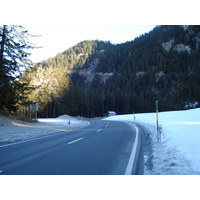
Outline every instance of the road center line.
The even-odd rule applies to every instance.
[[[103,129],[99,129],[95,132],[98,132],[102,130]]]
[[[131,175],[132,170],[134,163],[134,161],[136,153],[138,142],[138,129],[134,124],[133,126],[135,127],[136,131],[136,135],[134,143],[132,150],[131,155],[129,159],[129,160],[125,173],[125,175]]]
[[[69,145],[83,139],[83,137],[78,139],[77,139],[68,143]]]

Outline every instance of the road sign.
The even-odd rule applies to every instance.
[[[33,111],[38,111],[39,107],[39,103],[37,102],[35,103],[30,104],[30,110]]]

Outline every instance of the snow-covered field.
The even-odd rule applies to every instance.
[[[136,123],[142,124],[150,130],[151,134],[152,145],[153,155],[152,159],[153,169],[151,170],[145,169],[145,174],[162,175],[200,175],[200,108],[184,111],[162,112],[159,113],[159,123],[162,127],[162,140],[159,144],[157,141],[156,120],[156,113],[137,114],[135,115],[136,119]],[[106,120],[111,120],[134,121],[133,114],[128,115],[122,115],[114,116],[106,118]]]
[[[41,136],[43,136],[55,133],[60,131],[64,131],[68,132],[68,131],[83,127],[88,125],[90,123],[81,119],[77,119],[72,117],[70,117],[70,127],[68,123],[69,119],[68,115],[63,115],[61,116],[57,118],[48,118],[38,119],[38,122],[30,123],[24,123],[18,120],[9,119],[4,117],[0,116],[0,143],[20,141],[20,140],[29,139]]]

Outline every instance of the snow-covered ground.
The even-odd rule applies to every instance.
[[[38,122],[30,123],[24,123],[18,120],[15,120],[7,118],[0,116],[0,143],[20,141],[20,140],[29,139],[37,137],[55,133],[62,131],[68,132],[68,131],[83,127],[88,125],[90,123],[86,121],[85,121],[80,118],[81,119],[75,119],[77,118],[70,117],[70,127],[68,123],[69,119],[68,115],[63,115],[57,118],[48,118],[38,119]]]
[[[184,111],[180,111],[160,112],[158,121],[162,128],[162,140],[159,144],[157,141],[156,116],[156,113],[137,114],[135,115],[136,119],[136,123],[141,124],[148,128],[151,133],[152,147],[153,152],[152,159],[153,169],[151,170],[145,168],[145,174],[162,175],[200,175],[200,108],[195,109]],[[134,120],[133,114],[128,115],[122,115],[114,116],[106,118],[106,120],[116,120],[129,121],[133,122]],[[145,159],[147,159],[147,155],[145,155]]]

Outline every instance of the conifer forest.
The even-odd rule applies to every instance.
[[[133,110],[138,113],[145,112],[154,112],[156,99],[159,103],[159,111],[165,111],[187,109],[195,106],[199,106],[200,98],[200,26],[158,26],[148,33],[141,35],[132,41],[121,44],[114,45],[108,41],[90,40],[83,41],[61,53],[58,52],[56,56],[35,64],[30,61],[28,50],[37,47],[30,43],[28,37],[37,37],[32,35],[22,26],[16,26],[4,25],[0,27],[0,110],[15,113],[19,115],[28,115],[30,104],[39,103],[38,117],[56,117],[64,114],[68,114],[72,116],[80,116],[92,118],[104,116],[109,110],[113,110],[118,114],[128,114],[133,113]]]

